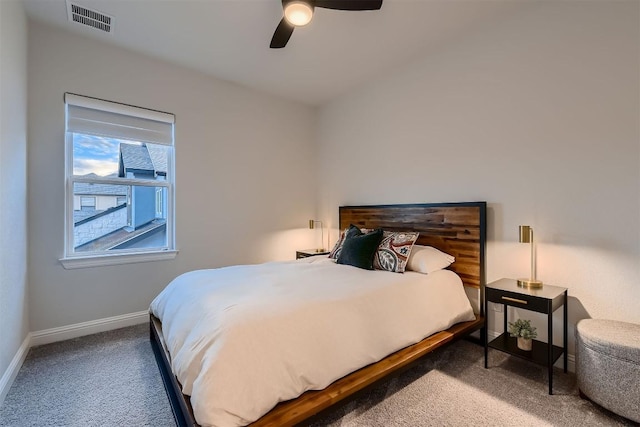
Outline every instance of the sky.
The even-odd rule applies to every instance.
[[[73,133],[73,175],[84,175],[92,173],[101,176],[105,176],[118,173],[118,167],[119,145],[121,141],[113,138]],[[132,141],[125,141],[128,143],[140,144]]]

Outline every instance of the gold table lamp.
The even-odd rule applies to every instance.
[[[315,227],[315,223],[320,223],[321,227],[321,243],[322,245],[324,240],[323,231],[323,223],[321,222],[323,221],[310,219],[309,222],[309,229],[314,229]],[[319,252],[324,252],[326,250],[322,247],[317,249],[316,248],[316,252],[321,253]]]
[[[517,280],[517,284],[521,287],[532,288],[541,288],[543,285],[542,281],[536,279],[536,274],[534,253],[533,236],[533,230],[530,226],[526,225],[520,225],[519,228],[519,243],[529,243],[531,248],[531,274],[529,279],[522,278]]]

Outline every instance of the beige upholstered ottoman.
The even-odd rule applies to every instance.
[[[610,320],[585,319],[578,322],[576,326],[576,370],[578,386],[581,393],[594,402],[611,411],[636,422],[640,422],[640,325]]]

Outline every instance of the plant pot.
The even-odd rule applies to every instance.
[[[517,341],[517,347],[522,350],[527,351],[531,351],[532,349],[532,339],[526,339],[518,336]]]

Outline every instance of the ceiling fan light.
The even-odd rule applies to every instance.
[[[298,26],[302,26],[306,25],[311,21],[313,14],[313,9],[311,5],[306,2],[302,1],[292,1],[287,4],[284,9],[284,14],[285,18],[291,25]]]

